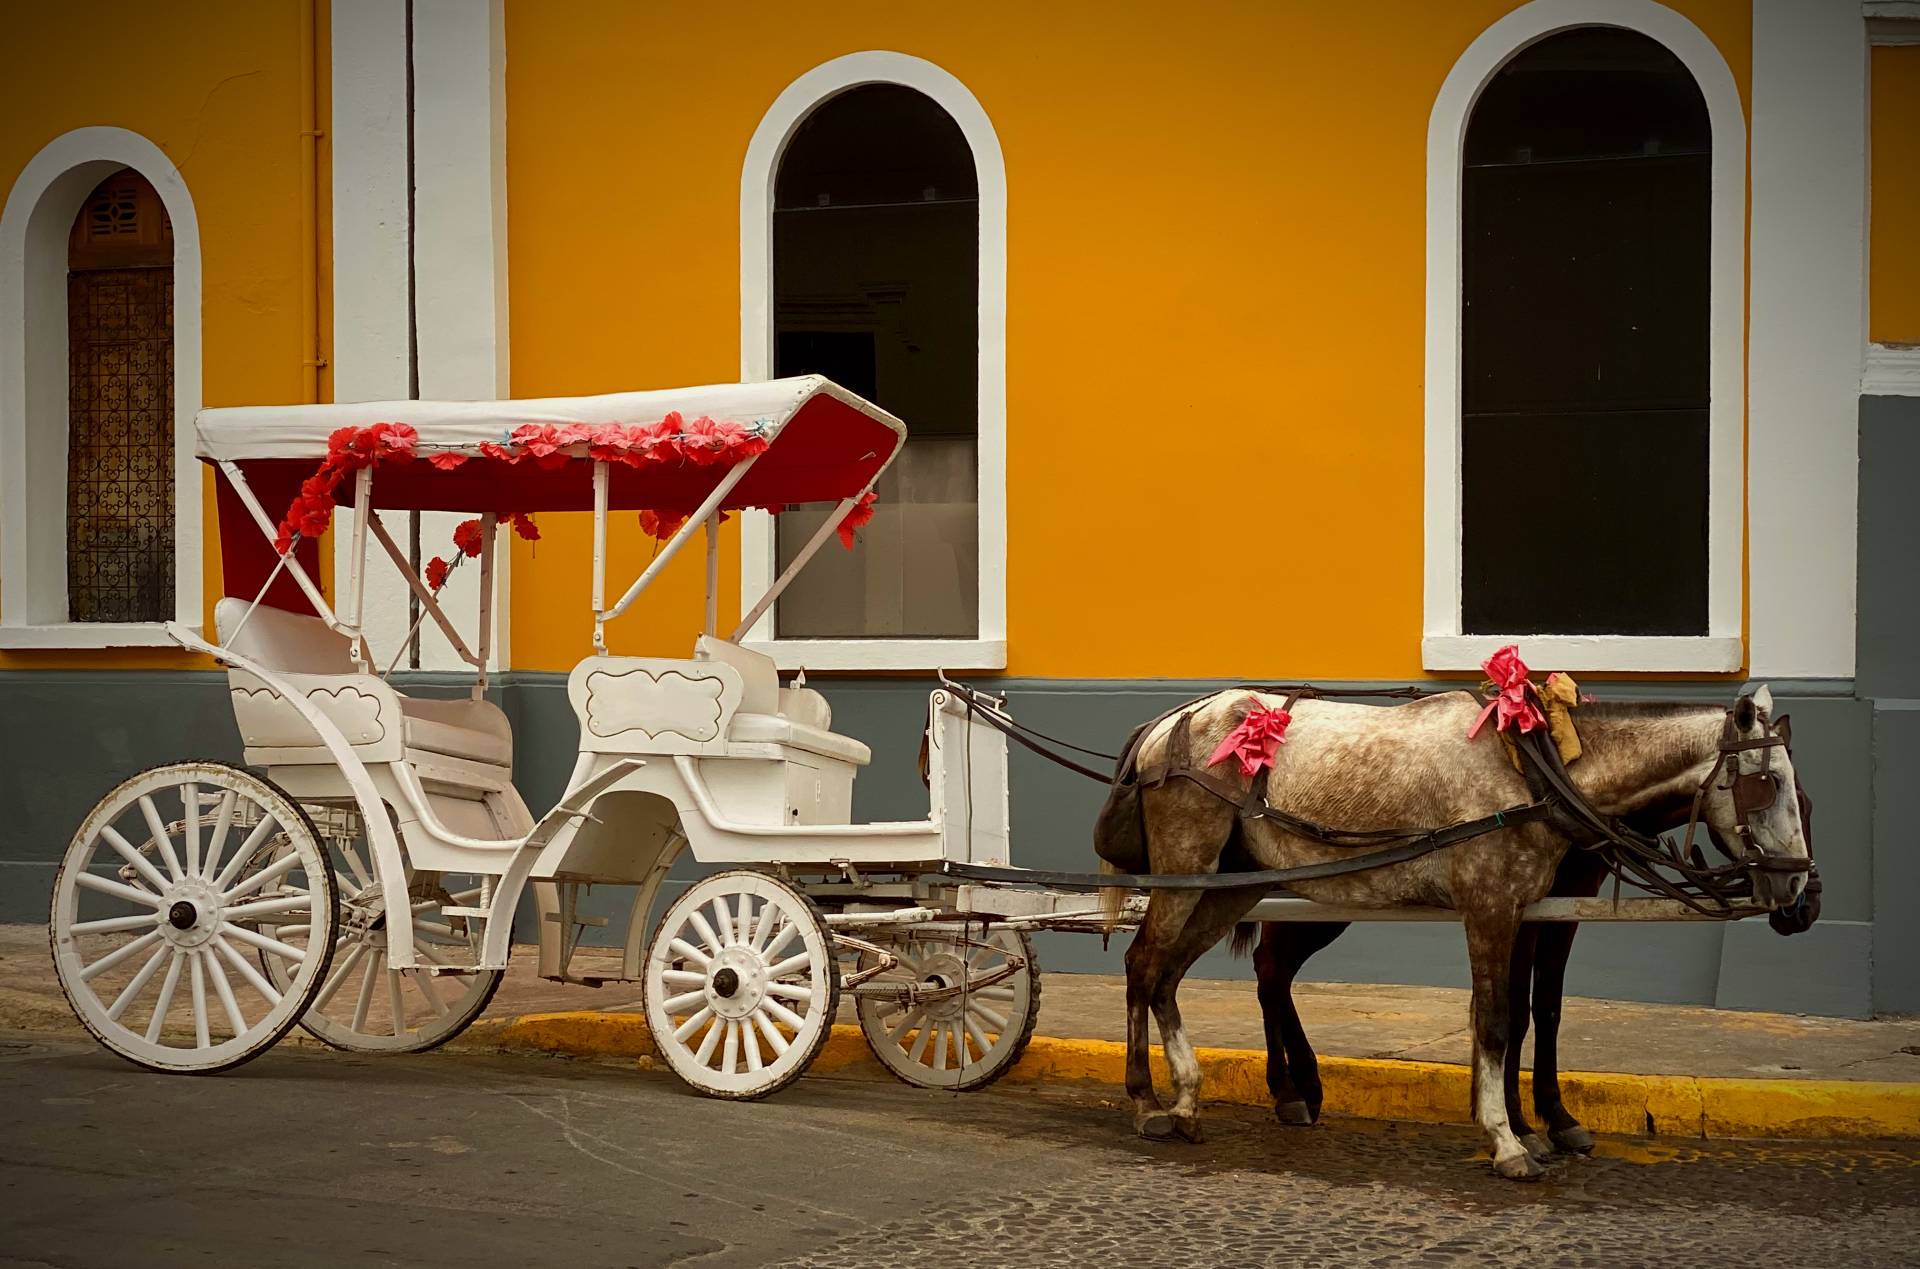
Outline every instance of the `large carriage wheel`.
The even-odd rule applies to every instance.
[[[1041,991],[1039,972],[1030,938],[1023,930],[1003,929],[974,940],[942,931],[906,932],[872,938],[895,956],[899,964],[856,988],[856,1010],[864,1037],[880,1062],[899,1079],[915,1086],[960,1091],[981,1088],[998,1078],[1017,1061],[1028,1044],[1037,1021]],[[944,992],[931,1000],[905,1000],[873,990],[910,985]],[[961,992],[944,994],[953,988],[987,979],[993,981]],[[862,968],[873,958],[863,953]]]
[[[335,887],[318,835],[304,810],[276,785],[241,768],[214,762],[181,762],[148,769],[110,792],[85,819],[67,850],[55,880],[49,933],[58,979],[78,1018],[103,1045],[138,1065],[164,1071],[202,1073],[230,1068],[257,1056],[295,1024],[325,980],[338,925]],[[256,952],[274,967],[270,976],[256,968]]]
[[[728,871],[695,882],[667,909],[649,947],[644,986],[647,1017],[658,1050],[679,1077],[708,1096],[745,1100],[767,1096],[797,1079],[818,1053],[830,1031],[838,1001],[839,977],[830,934],[809,898],[772,876],[749,871]]]
[[[332,1047],[358,1052],[407,1053],[431,1050],[458,1035],[484,1012],[504,976],[504,971],[474,969],[480,931],[463,916],[448,916],[443,908],[476,906],[482,893],[478,884],[450,893],[443,873],[415,872],[410,875],[411,921],[416,958],[436,968],[396,969],[388,962],[385,897],[351,813],[333,811],[342,821],[325,829],[342,915],[331,969],[299,1026]],[[273,958],[262,956],[270,976],[277,974]]]

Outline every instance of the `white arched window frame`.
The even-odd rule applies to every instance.
[[[68,426],[67,273],[69,236],[76,216],[93,188],[113,173],[131,167],[154,187],[166,209],[173,231],[174,342],[175,620],[197,630],[202,623],[202,482],[193,453],[193,424],[201,402],[201,249],[196,215],[184,179],[164,153],[148,139],[118,127],[86,127],[50,141],[21,171],[0,214],[0,648],[90,648],[120,646],[173,646],[162,623],[73,623],[67,617],[66,505]]]
[[[773,614],[763,615],[742,642],[774,657],[782,668],[884,670],[949,668],[1000,669],[1006,665],[1006,176],[1000,145],[988,116],[972,93],[954,76],[930,62],[895,52],[869,51],[839,57],[802,75],[782,92],[761,121],[748,146],[741,180],[741,374],[744,382],[772,376],[774,337],[772,222],[775,183],[785,147],[808,116],[823,103],[850,89],[873,84],[903,85],[930,98],[955,121],[971,148],[978,182],[978,635],[972,639],[876,638],[848,639],[775,639]],[[750,607],[775,579],[774,518],[763,511],[747,511],[742,517],[742,603]]]
[[[1651,0],[1533,0],[1488,27],[1457,60],[1437,96],[1428,129],[1425,399],[1425,552],[1423,666],[1436,670],[1473,669],[1504,643],[1519,642],[1531,664],[1568,670],[1731,671],[1742,667],[1742,590],[1745,277],[1747,188],[1745,115],[1733,75],[1712,41],[1685,17]],[[1461,621],[1461,185],[1467,128],[1481,91],[1513,57],[1544,38],[1569,29],[1595,26],[1629,29],[1661,43],[1687,67],[1707,103],[1712,132],[1710,235],[1708,631],[1701,636],[1554,635],[1517,631],[1500,634],[1466,634]],[[1631,490],[1622,490],[1621,514],[1659,514],[1659,508],[1635,506]],[[1544,511],[1552,487],[1530,478],[1527,488]],[[1544,523],[1529,531],[1552,532]]]

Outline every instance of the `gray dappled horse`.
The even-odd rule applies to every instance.
[[[1549,1149],[1585,1154],[1593,1148],[1593,1136],[1566,1108],[1559,1080],[1558,1040],[1566,970],[1578,922],[1524,922],[1516,942],[1511,974],[1508,1050],[1503,1082],[1510,1125],[1536,1157],[1545,1157]],[[1316,1057],[1291,995],[1294,978],[1311,957],[1331,944],[1350,927],[1344,922],[1276,921],[1236,925],[1232,942],[1236,956],[1258,937],[1253,954],[1268,1057],[1267,1081],[1278,1121],[1292,1127],[1317,1123],[1324,1097]],[[1586,898],[1598,894],[1609,871],[1596,851],[1574,849],[1563,856],[1550,895]],[[1794,906],[1769,912],[1769,924],[1781,936],[1804,932],[1819,920],[1821,894],[1812,876]],[[1688,821],[1692,798],[1682,795],[1665,806],[1652,805],[1628,819],[1636,830],[1651,835],[1677,828]],[[1519,1092],[1520,1050],[1531,1022],[1535,1030],[1533,1104],[1546,1132],[1545,1142],[1528,1127]],[[1812,803],[1796,776],[1796,797],[1809,853],[1813,850]],[[1773,725],[1791,751],[1790,719],[1782,714]],[[1718,849],[1731,856],[1731,849],[1715,835]]]
[[[1390,707],[1303,698],[1272,767],[1259,775],[1266,804],[1299,820],[1347,830],[1462,824],[1535,800],[1496,734],[1465,738],[1482,707],[1471,694],[1456,691]],[[1507,825],[1437,852],[1377,868],[1291,883],[1289,888],[1315,901],[1363,907],[1444,906],[1460,912],[1472,969],[1473,1117],[1488,1136],[1494,1168],[1501,1176],[1530,1179],[1544,1170],[1510,1125],[1503,1076],[1509,1044],[1512,969],[1522,910],[1548,893],[1570,842],[1543,820]],[[1809,854],[1796,802],[1786,798],[1736,807],[1733,780],[1714,779],[1718,771],[1795,788],[1790,757],[1771,738],[1771,694],[1763,687],[1732,707],[1619,704],[1585,706],[1577,717],[1584,755],[1567,771],[1578,792],[1602,815],[1624,817],[1698,793],[1701,821],[1725,841],[1742,840],[1773,860],[1805,860]],[[1177,1007],[1177,986],[1194,961],[1247,915],[1261,891],[1245,889],[1155,890],[1127,955],[1127,1083],[1137,1131],[1146,1136],[1200,1138],[1197,1116],[1200,1070]],[[1354,857],[1356,849],[1318,844],[1261,817],[1241,818],[1239,807],[1188,779],[1169,779],[1139,789],[1139,812],[1148,866],[1155,873],[1213,874],[1234,843],[1260,869],[1284,869]],[[1192,751],[1207,754],[1241,723],[1251,692],[1232,689],[1155,724],[1135,750],[1139,770],[1171,767],[1170,743],[1183,717]],[[1756,896],[1773,907],[1793,903],[1805,883],[1805,872],[1754,871]],[[1158,1022],[1175,1092],[1170,1109],[1154,1092],[1148,1060],[1147,1010]],[[1270,709],[1283,704],[1279,697],[1260,697]]]

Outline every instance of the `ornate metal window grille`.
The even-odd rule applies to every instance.
[[[67,517],[67,590],[70,621],[155,622],[173,616],[175,567],[173,290],[171,229],[157,194],[137,173],[122,171],[101,184],[82,207],[70,239],[68,289],[69,386]]]

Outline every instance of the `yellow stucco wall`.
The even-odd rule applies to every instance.
[[[1873,48],[1870,67],[1871,202],[1869,338],[1882,343],[1920,344],[1920,45]]]
[[[507,9],[509,202],[513,388],[519,396],[728,380],[738,374],[738,200],[742,157],[759,120],[780,91],[806,70],[846,52],[885,48],[929,59],[961,79],[983,104],[1004,149],[1009,193],[1009,672],[1043,677],[1288,676],[1401,678],[1420,674],[1425,136],[1432,101],[1454,60],[1510,0],[1365,5],[985,3],[940,7],[863,1],[802,8],[761,0],[714,7],[632,5],[619,0],[552,0]],[[547,516],[538,550],[516,543],[513,610],[516,667],[563,670],[588,650],[585,518]],[[635,614],[608,628],[616,649],[684,655],[697,620],[698,560],[688,557]],[[1752,41],[1748,0],[1682,0],[1674,5],[1716,42],[1746,98]],[[632,525],[618,530],[612,575],[633,577],[645,548]],[[730,550],[722,620],[738,607]]]
[[[176,7],[133,0],[99,0],[86,6],[7,3],[3,19],[9,37],[0,46],[0,188],[7,191],[32,157],[57,136],[82,126],[111,125],[139,133],[164,151],[184,176],[197,216],[203,253],[203,394],[205,405],[281,403],[303,400],[300,292],[301,253],[311,248],[300,227],[300,6],[296,0],[197,0],[187,18]],[[203,664],[199,659],[159,649],[0,653],[0,668],[177,666]],[[218,592],[219,561],[210,475],[203,490],[208,616]],[[320,76],[325,78],[325,42],[318,49]]]

